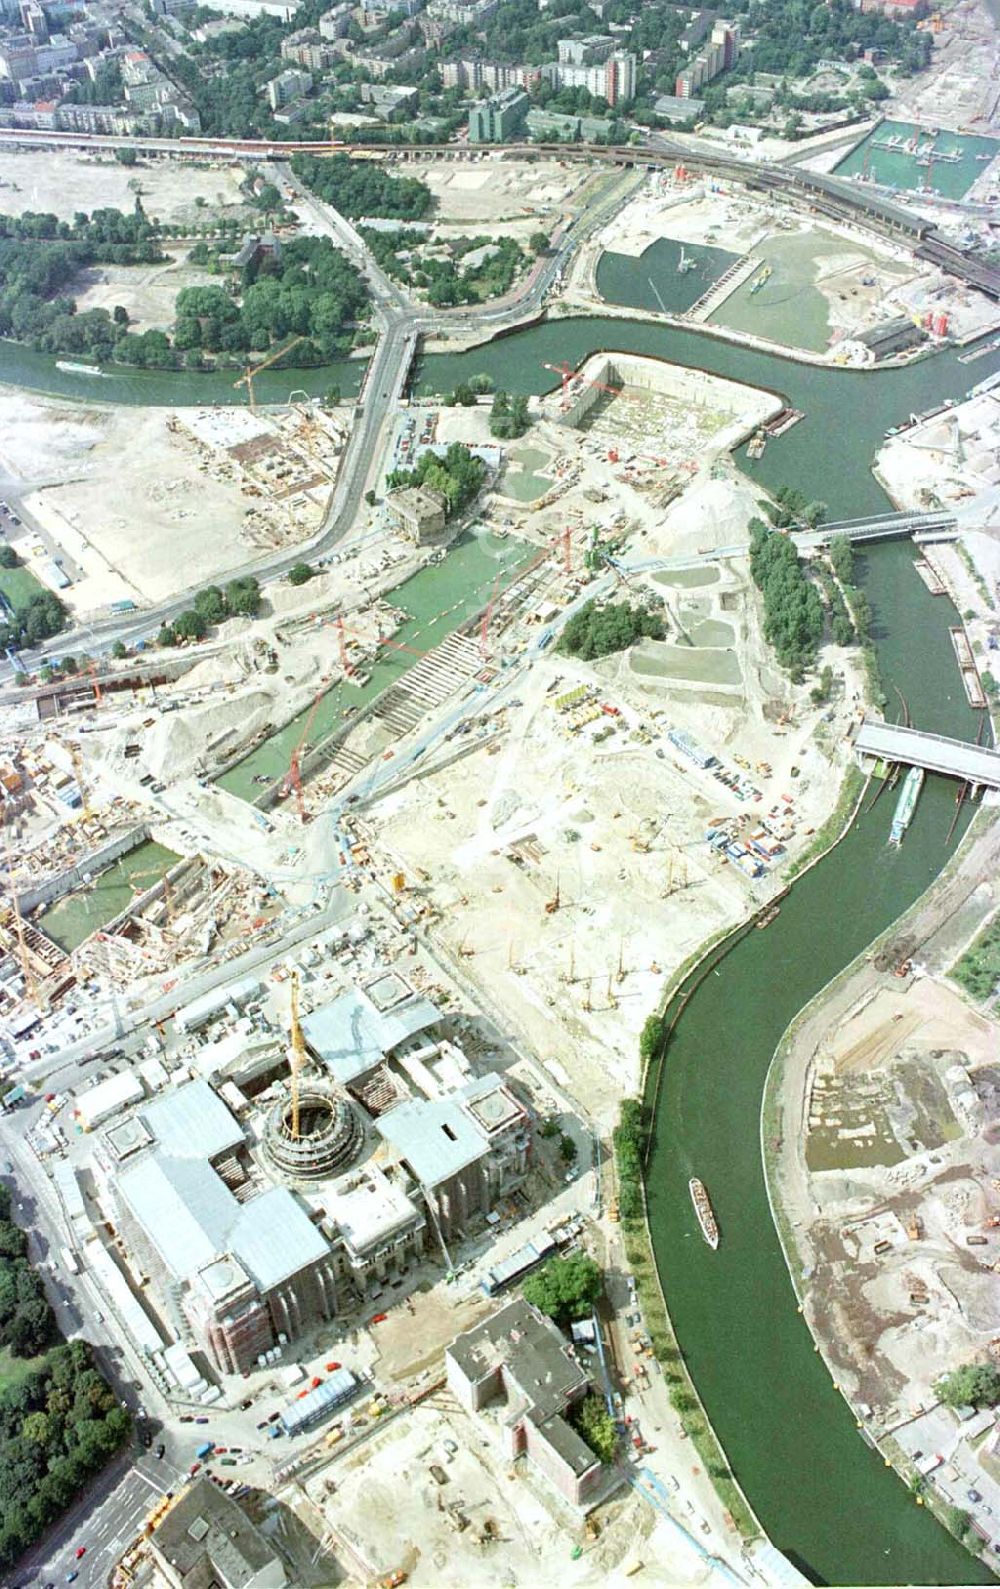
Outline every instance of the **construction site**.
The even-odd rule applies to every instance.
[[[282,408],[161,409],[75,403],[12,392],[0,393],[5,469],[19,482],[23,503],[39,533],[19,545],[26,568],[46,585],[54,554],[65,576],[59,593],[73,610],[88,615],[117,601],[156,602],[230,571],[255,553],[300,544],[318,529],[333,487],[352,421],[350,407],[332,411],[301,393]],[[130,468],[121,470],[123,452],[130,457]]]
[[[609,303],[657,317],[665,313],[693,324],[709,324],[741,336],[806,351],[834,363],[865,363],[863,337],[902,316],[941,325],[944,334],[962,343],[1000,324],[996,306],[888,241],[827,221],[805,220],[782,204],[716,180],[693,179],[684,166],[648,176],[614,220],[576,253],[561,298],[568,309],[605,310]],[[978,223],[962,216],[955,224],[961,232]]]
[[[818,1267],[809,1288],[820,1336],[834,1339],[837,1374],[884,1428],[933,1406],[934,1386],[939,1376],[995,1346],[1000,1320],[994,1272],[1000,1259],[1000,1170],[995,1125],[998,1088],[995,1021],[972,1012],[953,989],[933,979],[917,977],[864,998],[816,1049],[809,1075],[803,1145],[814,1209],[810,1239]]]

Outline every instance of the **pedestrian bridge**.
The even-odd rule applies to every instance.
[[[916,729],[896,726],[866,718],[853,741],[857,754],[913,766],[962,779],[974,787],[1000,788],[1000,752],[963,741],[929,733]]]

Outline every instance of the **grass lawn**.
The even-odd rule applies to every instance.
[[[951,976],[976,1000],[984,1000],[992,993],[1000,979],[1000,919],[995,919],[983,930],[951,969]]]
[[[48,1354],[44,1353],[36,1357],[28,1358],[20,1358],[12,1356],[7,1348],[0,1349],[0,1389],[20,1383],[30,1374],[44,1365]]]
[[[44,588],[25,567],[17,567],[10,569],[0,568],[0,590],[15,609],[23,606],[33,596],[42,592]]]

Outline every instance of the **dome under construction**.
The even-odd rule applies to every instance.
[[[298,1118],[296,1134],[292,1096],[285,1096],[270,1112],[264,1128],[263,1145],[269,1161],[283,1174],[295,1180],[327,1179],[347,1169],[361,1150],[363,1139],[362,1125],[350,1103],[319,1081],[307,1081],[298,1087]]]

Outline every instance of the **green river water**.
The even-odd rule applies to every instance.
[[[862,1441],[798,1314],[766,1200],[758,1135],[760,1103],[767,1069],[784,1029],[803,1005],[932,881],[947,857],[946,834],[954,812],[954,785],[929,776],[907,839],[898,851],[886,847],[893,802],[883,800],[835,851],[796,885],[770,929],[746,937],[691,998],[674,1033],[657,1113],[648,1184],[654,1245],[680,1347],[739,1480],[769,1535],[815,1582],[842,1583],[988,1583],[991,1575],[947,1535]],[[463,354],[428,356],[417,372],[424,391],[441,391],[482,370],[513,392],[542,392],[554,383],[545,365],[614,349],[660,357],[774,390],[808,416],[745,469],[771,487],[788,482],[829,503],[831,518],[879,512],[888,504],[869,467],[888,425],[972,386],[1000,365],[997,354],[964,367],[948,352],[900,370],[856,372],[797,364],[687,331],[611,318],[555,320]],[[886,686],[898,683],[919,726],[972,738],[976,728],[961,687],[947,632],[953,612],[946,598],[932,598],[913,571],[911,547],[892,544],[870,549],[861,566],[875,613],[875,637]],[[482,602],[502,561],[524,556],[523,547],[472,539],[401,589],[395,599],[415,616],[407,631],[422,651]],[[127,375],[122,400],[190,403],[220,400],[191,375],[159,375],[152,400]],[[723,1243],[714,1255],[697,1236],[686,1186],[691,1173],[706,1181],[719,1217]],[[41,359],[0,345],[0,378],[53,391]],[[223,780],[238,794],[252,789],[252,759]],[[371,689],[407,665],[403,654],[379,665]],[[349,697],[343,690],[331,692],[329,727]],[[341,375],[311,371],[318,391]],[[272,741],[258,753],[273,770]],[[81,381],[87,398],[106,383]],[[281,763],[297,739],[286,730]]]

